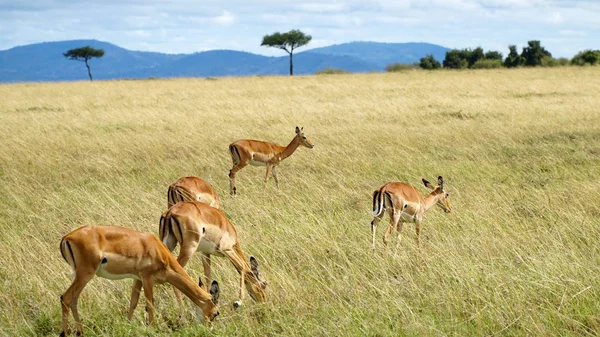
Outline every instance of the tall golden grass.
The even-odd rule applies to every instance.
[[[184,336],[201,335],[318,336],[358,335],[381,336],[503,335],[507,336],[600,335],[600,67],[576,68],[386,73],[350,75],[9,84],[0,86],[0,335],[55,335],[60,331],[60,296],[70,284],[70,270],[57,248],[61,236],[82,225],[119,225],[157,234],[160,214],[165,210],[167,185],[183,175],[198,175],[212,184],[222,198],[222,207],[238,230],[246,255],[256,256],[269,283],[267,304],[253,303],[249,298],[239,311],[231,308],[239,285],[235,270],[226,259],[213,258],[213,277],[222,284],[221,314],[211,329],[195,321],[190,309],[180,321],[171,288],[163,285],[157,293],[157,323],[152,328],[144,325],[143,303],[131,323],[125,318],[132,281],[92,280],[82,294],[79,306],[87,336]],[[452,195],[453,213],[447,215],[434,207],[423,221],[422,249],[415,247],[414,225],[405,225],[400,249],[384,248],[381,239],[388,223],[387,215],[378,228],[376,251],[370,249],[371,193],[379,185],[395,179],[413,184],[425,195],[421,177],[433,181],[442,174]],[[237,174],[238,197],[228,197],[228,170],[232,167],[227,145],[241,137],[287,143],[293,138],[295,126],[303,126],[315,149],[302,148],[279,165],[280,190],[271,181],[263,190],[264,168],[246,168]],[[185,268],[195,279],[202,274],[201,260],[197,254]]]

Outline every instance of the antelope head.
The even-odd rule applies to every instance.
[[[436,204],[443,209],[447,213],[449,213],[453,210],[448,200],[450,193],[445,191],[444,186],[444,180],[442,176],[438,176],[438,186],[435,186],[425,179],[422,180],[425,186],[433,191],[432,193],[436,196],[436,200],[437,200]]]
[[[303,131],[303,126],[302,128],[296,127],[295,133],[296,131],[296,136],[299,140],[301,145],[311,149],[315,146],[310,141],[304,134]]]

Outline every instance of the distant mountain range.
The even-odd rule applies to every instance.
[[[87,80],[87,72],[83,63],[66,59],[62,54],[68,50],[88,45],[93,48],[105,50],[103,58],[90,60],[90,64],[94,79],[193,77],[269,75],[284,75],[289,73],[289,56],[282,50],[282,57],[270,57],[244,52],[229,50],[215,50],[189,54],[168,54],[153,52],[130,51],[110,43],[94,40],[73,40],[69,41],[47,42],[16,47],[0,51],[0,82],[58,81]],[[412,63],[431,53],[439,60],[443,59],[448,48],[433,44],[423,43],[399,43],[351,42],[294,53],[294,74],[311,74],[329,67],[354,72],[384,71],[386,65],[393,63]]]

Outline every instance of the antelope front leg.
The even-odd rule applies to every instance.
[[[144,276],[142,280],[144,293],[146,301],[146,310],[148,314],[148,324],[151,325],[154,323],[154,315],[153,292],[153,280],[151,276]]]
[[[142,282],[143,281],[135,279],[132,288],[132,292],[130,302],[130,306],[127,318],[129,319],[127,320],[132,320],[135,308],[137,307],[142,286]]]
[[[205,280],[205,285],[207,292],[211,282],[211,260],[210,255],[202,254],[202,260],[204,272]]]
[[[277,173],[276,166],[273,166],[272,172],[274,180],[276,184],[276,187],[279,188],[278,182],[278,178]]]
[[[244,298],[245,273],[252,271],[246,267],[246,262],[232,250],[226,250],[222,253],[227,256],[234,265],[240,274],[240,295],[238,300],[234,302],[234,308],[240,307]]]
[[[273,169],[273,165],[269,165],[268,163],[267,167],[265,179],[264,184],[264,189],[266,189],[267,182],[269,177],[270,177],[272,169]]]
[[[192,239],[185,242],[187,243],[181,245],[180,253],[177,259],[178,263],[183,267],[185,266],[191,257],[198,247],[199,241]],[[180,309],[180,318],[184,317],[183,316],[184,308],[182,295],[180,291],[175,287],[173,287],[174,292]]]

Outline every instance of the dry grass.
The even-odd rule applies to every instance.
[[[268,303],[260,305],[248,300],[241,310],[233,311],[238,279],[229,261],[213,258],[214,276],[222,285],[222,314],[210,330],[194,321],[191,313],[178,322],[176,303],[168,286],[157,292],[158,322],[154,328],[143,325],[143,303],[130,323],[125,318],[131,281],[116,282],[95,278],[84,291],[79,305],[87,336],[151,335],[257,335],[261,336],[404,335],[434,336],[447,335],[600,335],[600,243],[600,95],[600,68],[574,68],[415,72],[388,74],[122,81],[0,85],[0,297],[0,335],[57,335],[60,321],[59,297],[70,284],[69,269],[57,249],[61,236],[83,224],[112,224],[157,233],[159,215],[165,210],[167,185],[183,175],[197,175],[211,182],[222,198],[222,207],[239,230],[245,252],[256,256],[270,285]],[[453,213],[448,216],[436,208],[428,212],[423,225],[423,248],[416,249],[413,225],[406,225],[399,251],[385,253],[381,240],[388,218],[379,225],[376,252],[370,251],[371,192],[385,181],[400,180],[412,183],[425,193],[419,178],[434,179],[443,174],[452,193]],[[280,165],[280,190],[271,182],[263,193],[264,168],[246,168],[238,174],[238,198],[228,197],[229,143],[242,137],[288,143],[298,124],[316,146],[311,150],[302,148]],[[196,255],[186,269],[196,278],[201,274],[201,259]]]

